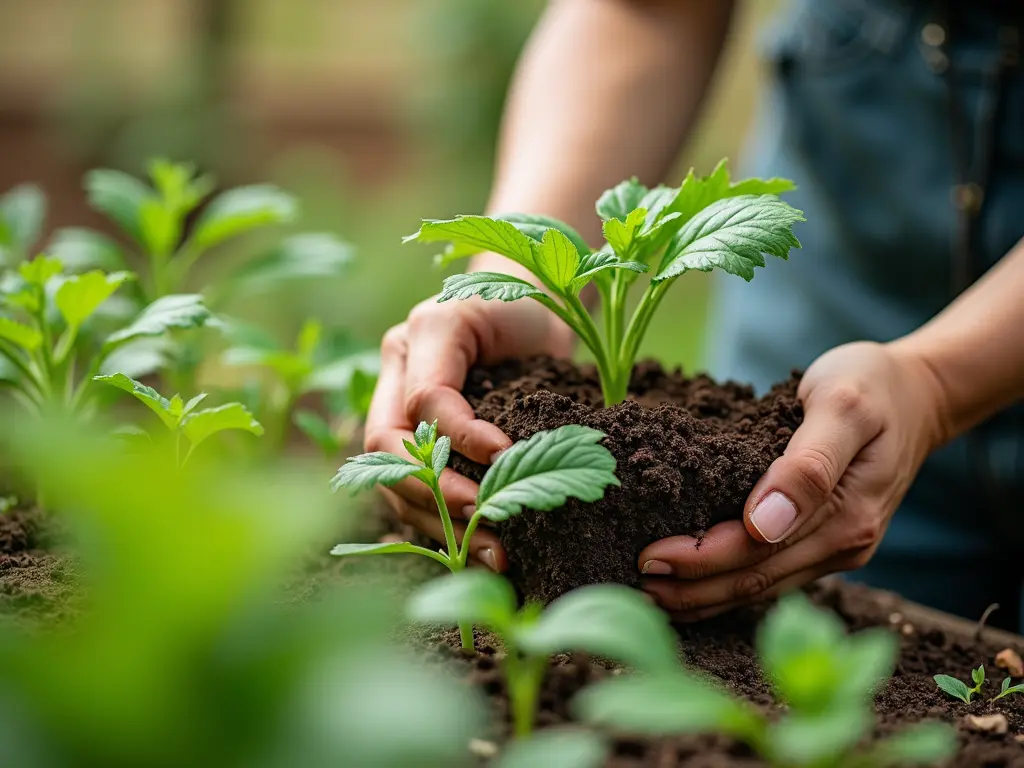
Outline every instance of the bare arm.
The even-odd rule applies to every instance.
[[[732,0],[553,0],[519,63],[503,122],[495,184],[489,205],[489,211],[543,213],[567,221],[591,241],[600,235],[599,223],[593,211],[593,202],[603,190],[632,175],[650,184],[663,179],[696,117],[723,46],[733,8]],[[473,269],[498,269],[529,277],[525,272],[498,255],[489,254],[476,258]]]

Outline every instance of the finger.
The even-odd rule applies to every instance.
[[[454,320],[450,312],[443,312],[435,302],[420,304],[410,315],[408,354],[404,398],[406,419],[413,423],[438,421],[438,433],[450,436],[454,450],[480,464],[491,464],[497,454],[511,446],[512,442],[499,428],[478,418],[461,393],[469,368],[478,358],[479,347],[477,339],[467,323]]]
[[[640,554],[638,563],[641,573],[650,575],[673,576],[684,579],[700,579],[756,564],[775,553],[784,544],[767,544],[756,541],[748,535],[742,522],[737,519],[714,525],[700,541],[690,536],[679,536],[662,539],[647,546]]]
[[[673,621],[683,623],[691,623],[708,619],[762,600],[776,597],[799,588],[824,576],[831,571],[823,567],[815,567],[794,574],[781,581],[758,597],[747,598],[691,611],[669,612]]]
[[[390,489],[381,489],[388,502],[395,510],[400,520],[442,545],[446,543],[443,525],[436,511],[411,504],[402,497]],[[508,566],[506,554],[495,533],[489,530],[477,528],[470,542],[470,556],[497,573],[505,571]],[[457,521],[453,521],[457,541],[461,547],[465,531],[465,524]]]
[[[406,356],[407,344],[407,326],[403,323],[388,330],[382,340],[380,365],[378,376],[367,415],[364,433],[364,443],[366,450],[383,450],[377,446],[382,436],[395,430],[412,430],[413,426],[406,417],[404,405]]]
[[[761,599],[780,584],[788,583],[791,576],[818,568],[833,558],[835,551],[827,537],[815,536],[801,540],[753,566],[699,580],[681,580],[673,578],[661,578],[647,579],[642,586],[666,609],[672,612],[685,613],[724,604]]]
[[[754,488],[745,505],[744,518],[748,533],[759,542],[776,543],[792,535],[810,515],[828,500],[847,467],[863,447],[881,432],[881,424],[859,390],[843,386],[821,387],[813,390],[804,398],[805,420],[794,434],[783,455],[775,460]]]

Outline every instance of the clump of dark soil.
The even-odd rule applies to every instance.
[[[54,548],[59,535],[46,515],[35,509],[17,509],[0,515],[0,613],[39,626],[51,626],[62,618],[74,612],[75,575],[72,559]]]
[[[588,505],[573,500],[560,509],[546,513],[521,515],[500,526],[500,537],[509,555],[509,576],[526,597],[548,601],[569,590],[589,583],[610,582],[639,585],[638,554],[650,542],[673,535],[697,536],[716,522],[741,516],[743,505],[755,483],[784,449],[803,416],[796,398],[797,375],[758,399],[751,387],[733,383],[718,384],[706,376],[685,378],[680,371],[666,372],[657,363],[642,363],[635,368],[630,386],[630,400],[610,408],[601,407],[600,388],[595,369],[545,357],[476,368],[470,372],[464,392],[479,417],[497,425],[513,440],[525,439],[536,432],[575,423],[599,429],[609,435],[604,443],[615,456],[621,488],[610,488],[602,501]],[[452,467],[478,481],[486,468],[453,454]]]

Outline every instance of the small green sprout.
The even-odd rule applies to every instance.
[[[199,394],[186,402],[177,394],[168,400],[152,388],[121,374],[97,376],[95,380],[107,384],[130,394],[154,412],[171,433],[174,446],[175,464],[180,468],[184,467],[196,448],[209,437],[224,431],[244,431],[260,437],[264,429],[248,410],[240,403],[229,403],[218,407],[196,410],[207,394]],[[145,439],[149,434],[144,432],[140,434]],[[187,451],[182,445],[187,443]],[[129,434],[139,435],[138,431]]]
[[[677,667],[676,635],[663,612],[652,606],[638,591],[619,585],[593,585],[574,590],[555,600],[546,608],[533,602],[518,610],[515,590],[505,578],[481,569],[472,569],[440,578],[421,587],[410,599],[409,614],[416,622],[483,626],[500,637],[505,647],[506,655],[503,662],[516,738],[525,738],[532,732],[543,675],[551,654],[569,651],[581,651],[620,662],[652,675],[671,674]]]
[[[503,452],[489,469],[481,481],[476,501],[476,511],[469,521],[460,547],[440,485],[440,477],[448,462],[451,446],[450,437],[437,435],[437,424],[421,422],[415,431],[414,442],[403,441],[413,462],[386,452],[374,452],[351,457],[339,470],[330,484],[335,492],[344,487],[356,492],[378,485],[391,486],[407,478],[414,478],[431,489],[444,529],[445,549],[435,551],[409,543],[339,544],[330,553],[339,556],[413,553],[434,559],[455,573],[467,567],[470,538],[483,518],[498,523],[521,513],[525,507],[541,512],[562,506],[569,497],[591,502],[602,498],[607,486],[620,484],[614,474],[616,461],[608,449],[598,444],[605,436],[602,432],[582,426],[570,425],[538,433]],[[474,649],[472,622],[464,621],[459,624],[463,647],[468,650]]]
[[[972,680],[975,685],[971,688],[961,681],[948,675],[935,675],[933,679],[941,690],[951,696],[969,704],[974,696],[979,693],[985,680],[985,673],[984,664],[972,671]]]
[[[891,674],[898,646],[895,637],[885,630],[867,630],[848,636],[837,616],[814,608],[802,593],[783,598],[765,619],[756,641],[761,665],[778,698],[789,707],[780,719],[770,719],[759,709],[681,667],[661,676],[624,676],[583,690],[573,705],[583,720],[607,725],[631,733],[662,735],[717,731],[746,743],[772,766],[787,767],[835,766],[842,768],[866,766],[930,765],[952,754],[957,744],[952,728],[942,723],[921,722],[865,748],[858,746],[873,728],[872,701],[877,687]]]
[[[1011,686],[1012,679],[1008,677],[1002,681],[1000,693],[994,697],[991,701],[996,701],[1010,695],[1020,693],[1024,693],[1024,683]]]
[[[404,241],[451,243],[437,259],[443,265],[485,250],[501,254],[528,270],[542,287],[507,274],[484,272],[456,275],[446,278],[438,302],[476,297],[506,301],[530,298],[543,304],[574,330],[595,357],[606,407],[624,401],[638,350],[652,318],[671,284],[686,271],[719,269],[751,280],[756,267],[765,267],[764,253],[786,259],[790,249],[801,245],[791,230],[794,223],[804,220],[801,213],[778,198],[779,194],[796,188],[788,179],[750,179],[732,183],[724,159],[708,177],[697,178],[691,170],[679,188],[660,186],[649,190],[633,178],[605,192],[596,203],[606,243],[592,251],[577,230],[551,217],[512,213],[495,218],[463,215],[451,220],[423,220],[420,230]],[[628,292],[640,274],[648,271],[661,258],[630,320],[626,320]],[[581,290],[593,282],[601,299],[604,329],[600,329],[580,298]]]

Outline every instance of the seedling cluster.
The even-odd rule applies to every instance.
[[[438,302],[474,297],[511,301],[527,298],[540,302],[567,324],[594,355],[607,407],[625,400],[633,367],[648,326],[672,283],[687,271],[719,269],[751,280],[756,267],[765,267],[764,254],[786,259],[791,249],[800,245],[791,228],[804,217],[777,196],[795,187],[786,179],[748,179],[734,184],[723,160],[708,177],[699,178],[690,172],[680,187],[647,188],[632,178],[603,193],[595,207],[602,221],[605,244],[593,251],[578,232],[565,223],[549,217],[525,214],[508,214],[495,217],[463,215],[450,220],[424,220],[419,230],[405,241],[451,243],[437,259],[443,265],[485,250],[501,254],[528,270],[536,278],[533,282],[502,273],[478,272],[447,277]],[[599,327],[580,295],[592,283],[600,296],[603,327]],[[627,319],[627,298],[640,273],[653,274],[631,316]]]
[[[951,676],[942,674],[934,676],[934,680],[941,690],[952,697],[960,700],[969,705],[974,696],[980,694],[986,678],[984,664],[972,670],[972,676],[973,687],[968,687],[968,685],[960,680]],[[1011,686],[1012,678],[1006,676],[1001,685],[1000,692],[990,700],[994,702],[1008,696],[1024,692],[1024,683]]]

